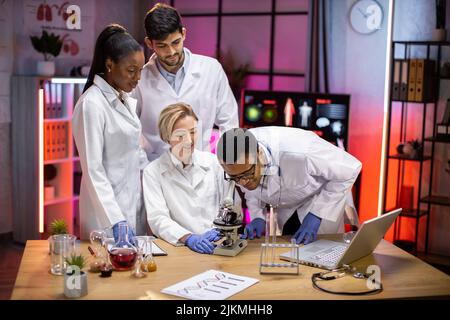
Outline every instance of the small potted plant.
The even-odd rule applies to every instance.
[[[59,36],[52,33],[49,34],[46,30],[43,30],[41,37],[34,36],[30,36],[33,47],[37,52],[42,53],[44,57],[44,61],[39,61],[37,64],[37,71],[38,75],[45,76],[53,76],[55,73],[55,66],[54,61],[50,60],[51,56],[56,57],[60,54],[63,43]]]
[[[67,268],[64,277],[64,295],[68,298],[79,298],[88,294],[87,277],[87,273],[82,270],[86,265],[87,261],[86,257],[81,254],[72,253],[67,259],[66,257]]]

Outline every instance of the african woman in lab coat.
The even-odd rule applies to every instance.
[[[73,133],[78,150],[83,174],[80,195],[80,213],[81,235],[83,239],[89,238],[91,230],[113,227],[114,235],[116,239],[118,222],[125,221],[129,224],[129,235],[144,233],[139,229],[147,224],[142,216],[143,208],[141,192],[140,171],[147,163],[145,153],[140,147],[141,124],[135,112],[136,101],[127,95],[137,86],[144,61],[142,49],[133,37],[120,25],[109,25],[102,31],[97,40],[91,69],[83,94],[77,102],[73,117]]]
[[[174,245],[187,245],[191,250],[201,253],[212,254],[215,246],[212,242],[219,239],[219,233],[216,229],[212,229],[214,219],[218,212],[224,188],[223,171],[214,155],[209,152],[200,151],[196,149],[198,118],[190,106],[183,103],[178,103],[167,107],[160,114],[158,125],[161,139],[170,145],[169,149],[145,168],[143,178],[143,190],[148,222],[154,234]]]

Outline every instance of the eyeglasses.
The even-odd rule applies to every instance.
[[[228,175],[225,171],[224,174],[224,179],[227,181],[233,181],[237,183],[242,180],[247,180],[251,179],[254,175],[256,170],[256,164],[257,163],[253,164],[251,168],[250,168],[244,172],[238,175]]]

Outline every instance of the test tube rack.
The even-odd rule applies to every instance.
[[[279,243],[261,243],[260,266],[260,274],[272,274],[295,275],[299,275],[299,255],[298,251],[299,245],[295,243],[295,238],[291,243],[287,243],[283,244]],[[289,262],[283,263],[277,262],[278,253],[277,255],[278,249],[291,249],[294,253],[294,262]]]

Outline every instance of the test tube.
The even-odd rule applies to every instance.
[[[298,264],[298,248],[296,246],[296,240],[295,238],[291,238],[291,242],[292,250],[296,250],[294,252],[293,258],[294,257],[295,260]]]
[[[265,237],[265,244],[268,245],[269,243],[269,239],[271,227],[270,222],[271,224],[271,221],[270,212],[267,212],[266,210],[266,220]]]
[[[273,208],[273,206],[270,206],[270,219],[272,238],[272,246],[271,255],[272,263],[276,262],[275,261],[275,253],[276,235],[276,220],[275,214]]]
[[[265,238],[264,257],[264,262],[267,266],[269,262],[269,260],[268,255],[270,235],[271,226],[270,225],[270,212],[266,210],[266,221]]]

